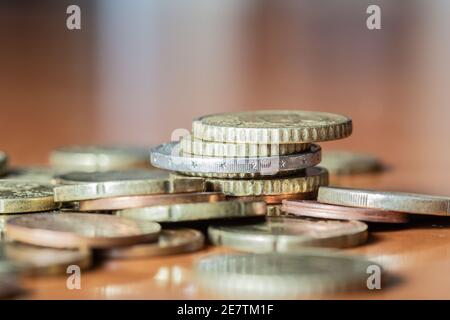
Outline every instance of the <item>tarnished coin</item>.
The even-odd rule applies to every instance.
[[[149,148],[145,148],[126,146],[70,146],[57,149],[52,152],[50,156],[50,163],[53,167],[73,171],[104,171],[117,170],[140,167],[142,168],[151,167],[150,162]]]
[[[244,177],[249,175],[256,176],[284,175],[294,173],[306,168],[314,166],[320,162],[321,158],[321,148],[317,145],[312,144],[307,151],[299,153],[287,155],[268,157],[242,157],[236,158],[214,157],[207,157],[184,154],[180,152],[179,144],[175,143],[169,143],[160,145],[151,150],[151,162],[156,167],[173,171],[181,172],[185,174],[192,175],[223,176],[230,178],[235,177]]]
[[[87,249],[81,250],[70,250],[46,248],[23,244],[12,242],[0,243],[0,260],[5,259],[17,265],[21,272],[30,275],[66,274],[68,266],[75,265],[82,269],[88,268],[91,264],[91,254]]]
[[[6,174],[4,178],[7,179],[22,180],[43,183],[47,183],[47,184],[51,183],[55,176],[64,173],[63,171],[48,167],[32,166],[27,167],[17,167],[9,169]]]
[[[0,152],[0,176],[3,176],[5,173],[6,175],[7,167],[8,158],[5,152],[1,151]]]
[[[380,170],[382,167],[380,160],[372,155],[356,153],[345,151],[328,151],[323,153],[322,157],[321,166],[327,168],[330,174],[338,175],[355,174],[365,173]]]
[[[229,196],[226,198],[230,200],[251,201],[263,201],[267,204],[281,204],[283,200],[309,200],[317,198],[317,192],[311,192],[307,193],[301,193],[285,194],[261,196],[239,196],[241,197],[233,196]]]
[[[294,110],[265,110],[261,111],[255,111],[231,113],[212,115],[201,117],[193,121],[193,134],[194,138],[208,141],[238,143],[278,144],[297,143],[306,143],[340,139],[349,136],[352,132],[352,123],[351,119],[345,116],[336,114],[317,112]]]
[[[364,243],[367,239],[367,226],[364,222],[354,221],[323,220],[303,218],[305,219],[282,217],[268,217],[266,222],[257,224],[234,226],[213,226],[208,229],[209,238],[214,245],[221,245],[244,251],[260,253],[261,252],[294,252],[305,247],[315,247],[342,248],[355,246]]]
[[[34,245],[55,248],[81,248],[85,247],[98,248],[109,248],[124,245],[129,245],[156,240],[161,229],[160,225],[156,222],[131,220],[111,215],[101,214],[73,213],[52,213],[28,215],[12,219],[7,222],[6,239]]]
[[[195,266],[196,279],[202,287],[221,295],[230,296],[247,295],[251,297],[291,297],[299,295],[318,294],[362,289],[367,290],[367,273],[368,267],[375,264],[362,258],[344,255],[325,250],[304,250],[294,254],[242,254],[237,253],[229,254],[212,255],[202,258]]]
[[[215,202],[225,200],[225,196],[221,193],[217,192],[200,192],[196,193],[183,193],[165,194],[145,195],[139,196],[117,197],[80,201],[78,205],[78,210],[83,211],[87,211],[116,210],[136,208],[159,205],[166,205],[187,203],[210,202]]]
[[[398,192],[385,192],[381,191],[357,189],[330,187],[320,187],[318,195],[318,201],[324,203],[347,206],[377,209],[429,215],[440,215],[446,216],[450,214],[450,197],[446,197]]]
[[[53,198],[54,194],[52,185],[40,183],[18,180],[0,180],[0,214],[46,211],[56,209],[58,205]]]
[[[137,170],[114,171],[86,173],[84,172],[74,172],[59,176],[57,180],[61,183],[67,183],[55,187],[55,201],[60,202],[64,202],[105,198],[123,196],[146,195],[150,194],[171,193],[194,192],[201,192],[205,191],[205,183],[203,179],[199,178],[181,177],[171,178],[167,172],[156,170]]]
[[[213,142],[196,139],[190,135],[180,138],[180,143],[179,143],[181,152],[194,155],[216,157],[267,157],[285,155],[299,153],[308,150],[311,144],[305,143],[277,144],[265,144],[231,143]]]
[[[298,175],[279,178],[279,177],[263,179],[240,179],[242,180],[225,179],[207,178],[206,181],[207,189],[211,191],[223,192],[225,194],[229,196],[256,196],[265,195],[263,196],[301,193],[317,192],[317,189],[321,186],[328,185],[328,173],[326,169],[320,167],[306,168],[305,171]]]
[[[283,200],[282,210],[292,215],[326,219],[351,220],[356,220],[368,222],[385,223],[407,223],[409,220],[409,216],[407,213],[392,211],[387,211],[378,209],[374,209],[351,207],[325,204],[314,201],[291,201]]]
[[[120,210],[115,213],[119,216],[139,220],[147,220],[161,222],[171,222],[192,221],[214,219],[236,218],[243,217],[264,216],[266,213],[266,204],[262,202],[224,201],[209,203],[196,203],[178,204],[162,206],[158,206]]]
[[[131,246],[121,247],[103,250],[101,251],[101,255],[108,258],[119,259],[124,259],[143,258],[155,256],[170,255],[197,251],[203,248],[204,244],[204,237],[202,233],[196,230],[184,228],[186,229],[165,229],[161,231],[157,242],[153,243],[141,244]]]

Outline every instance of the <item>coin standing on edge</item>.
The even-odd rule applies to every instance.
[[[380,170],[382,168],[382,164],[379,159],[371,155],[351,152],[345,151],[327,151],[322,154],[321,166],[327,168],[330,174],[337,175],[358,174],[372,172]]]
[[[445,197],[397,192],[387,192],[371,190],[343,188],[331,187],[319,187],[318,200],[319,202],[337,205],[357,207],[385,210],[428,215],[435,215],[446,216],[450,214],[450,197]]]
[[[126,259],[143,258],[155,256],[171,255],[176,254],[198,251],[204,247],[204,236],[200,231],[185,228],[183,229],[165,229],[161,231],[157,242],[153,243],[139,244],[136,245],[102,250],[100,254],[104,257],[115,259]]]
[[[248,252],[262,253],[269,252],[294,252],[307,247],[345,248],[359,245],[366,242],[368,234],[366,224],[358,221],[323,220],[303,218],[305,219],[282,217],[268,217],[266,222],[255,224],[235,226],[211,226],[208,230],[209,238],[214,245],[221,245]]]
[[[54,248],[82,248],[86,247],[95,248],[107,248],[124,245],[130,245],[145,242],[153,241],[157,239],[161,228],[159,224],[155,222],[145,221],[137,221],[110,215],[100,214],[72,213],[52,213],[28,215],[12,219],[7,222],[6,233],[6,239],[25,243],[33,245]]]
[[[159,222],[172,222],[193,221],[215,219],[220,219],[264,216],[266,213],[266,204],[263,202],[226,201],[220,201],[211,203],[200,203],[178,204],[162,206],[156,206],[141,208],[128,209],[117,211],[116,215],[130,219],[143,220],[147,220]]]

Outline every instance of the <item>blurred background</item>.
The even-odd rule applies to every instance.
[[[112,143],[148,145],[170,140],[172,130],[179,128],[190,129],[192,118],[205,114],[242,110],[289,108],[334,112],[349,115],[354,121],[354,135],[343,141],[325,143],[324,147],[330,149],[348,149],[377,154],[389,164],[413,170],[427,166],[446,178],[450,157],[450,36],[450,2],[443,0],[420,1],[310,0],[137,0],[41,1],[1,0],[0,6],[0,148],[10,153],[13,164],[46,163],[49,150],[61,145]],[[66,27],[66,9],[71,3],[81,6],[82,30],[69,31]],[[382,30],[368,30],[366,8],[371,4],[379,5],[382,11]]]

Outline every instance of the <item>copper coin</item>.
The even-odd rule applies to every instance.
[[[186,203],[209,202],[223,201],[225,197],[221,192],[202,192],[198,193],[190,193],[168,194],[145,195],[139,196],[127,196],[79,201],[79,211],[117,210],[145,207],[149,206],[179,204]]]
[[[267,204],[281,204],[283,200],[311,200],[317,198],[317,192],[309,192],[305,193],[301,193],[283,194],[276,195],[256,196],[243,196],[239,197],[235,196],[228,196],[227,199],[247,201],[263,201]]]
[[[314,201],[287,201],[283,201],[282,210],[291,214],[298,216],[305,216],[309,217],[330,219],[347,220],[356,220],[369,222],[386,223],[406,223],[410,220],[408,214],[399,212],[365,208],[359,208],[325,204]]]

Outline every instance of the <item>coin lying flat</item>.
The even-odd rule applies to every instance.
[[[147,221],[137,221],[110,215],[100,214],[74,213],[51,213],[28,215],[12,219],[7,222],[6,239],[34,245],[55,248],[81,248],[85,247],[98,248],[107,248],[124,245],[130,245],[138,243],[153,241],[157,239],[161,228],[158,223]]]
[[[157,242],[153,243],[141,244],[131,246],[114,248],[110,249],[102,250],[101,255],[108,258],[119,259],[124,259],[143,258],[155,256],[169,255],[182,253],[193,252],[202,249],[204,245],[204,237],[202,233],[196,230],[187,228],[185,229],[165,229],[161,231]]]
[[[114,197],[166,193],[199,192],[205,191],[205,184],[203,179],[199,178],[179,177],[175,179],[170,177],[167,172],[156,170],[134,170],[85,173],[86,172],[74,172],[62,175],[57,178],[60,183],[68,183],[55,187],[55,201],[60,202],[67,202],[81,200],[87,200]]]
[[[82,269],[88,268],[91,264],[91,256],[89,250],[70,250],[46,248],[11,242],[0,244],[0,259],[6,259],[17,265],[21,272],[31,275],[66,274],[68,265],[76,265]]]
[[[268,157],[241,157],[237,158],[215,157],[207,157],[184,154],[180,152],[179,144],[175,143],[169,143],[160,145],[151,150],[151,162],[156,167],[168,170],[180,172],[189,175],[223,176],[231,178],[235,175],[242,177],[250,175],[270,175],[291,174],[320,163],[321,157],[321,148],[317,145],[311,145],[307,151],[299,153],[287,155]]]
[[[245,295],[263,297],[288,297],[300,295],[317,294],[363,289],[367,290],[366,284],[367,280],[367,268],[375,264],[367,260],[357,257],[344,255],[322,250],[304,250],[294,254],[242,254],[237,253],[206,256],[197,262],[195,269],[196,280],[206,289],[227,296]]]
[[[117,211],[116,215],[127,218],[139,220],[147,220],[161,222],[172,222],[191,221],[216,219],[262,216],[266,214],[266,204],[262,202],[223,201],[210,203],[198,203],[178,204],[162,206],[156,206],[141,208],[128,209]]]
[[[164,194],[146,195],[138,196],[116,197],[100,199],[79,201],[78,210],[83,211],[117,210],[134,208],[138,208],[157,205],[166,205],[186,203],[211,202],[215,202],[225,200],[225,196],[221,193],[217,192],[200,192],[196,193],[186,193]]]
[[[323,153],[322,157],[321,166],[327,168],[330,174],[339,175],[353,174],[357,174],[371,172],[379,170],[382,166],[382,165],[379,159],[371,155],[366,154],[362,154],[344,151],[328,151]]]
[[[344,138],[350,135],[352,131],[352,123],[351,119],[342,115],[328,113],[294,110],[265,110],[263,111],[257,111],[230,113],[204,116],[194,120],[192,128],[194,138],[209,141],[235,143],[283,144],[290,143],[307,143],[339,139]]]
[[[225,179],[207,178],[206,181],[207,189],[211,191],[222,192],[228,196],[254,196],[265,195],[263,196],[301,193],[305,193],[316,192],[319,186],[328,185],[328,173],[325,168],[316,167],[311,168],[307,168],[303,173],[293,176],[278,178],[278,177],[267,179],[240,179],[242,180]]]
[[[347,206],[368,208],[392,211],[430,215],[443,215],[445,216],[450,214],[450,198],[446,197],[396,192],[387,192],[370,190],[343,188],[327,187],[320,187],[318,195],[318,201],[324,203]]]
[[[317,198],[317,192],[311,192],[307,193],[301,193],[285,194],[261,196],[239,196],[241,197],[233,196],[229,196],[226,198],[230,200],[251,201],[263,201],[267,204],[281,204],[283,200],[309,200]]]
[[[60,170],[57,170],[53,168],[42,166],[29,166],[27,167],[17,167],[9,169],[6,174],[4,178],[7,179],[22,180],[43,183],[47,183],[47,184],[51,183],[55,176],[64,173]]]
[[[121,146],[71,146],[57,149],[52,152],[50,156],[50,163],[54,168],[67,169],[71,171],[105,171],[116,170],[140,167],[151,167],[149,159],[149,152],[150,148],[145,148]]]
[[[190,135],[188,135],[181,138],[179,143],[181,152],[194,155],[216,157],[267,157],[285,155],[299,153],[308,150],[311,144],[305,143],[277,144],[266,144],[230,143],[213,142],[196,139]]]
[[[2,176],[6,173],[7,169],[7,165],[8,159],[6,153],[5,153],[2,151],[0,151],[0,176]]]
[[[332,205],[325,204],[314,201],[288,201],[284,200],[283,203],[282,210],[292,215],[326,219],[351,220],[356,220],[368,222],[385,223],[407,223],[409,220],[409,215],[405,213],[393,211],[389,211],[374,209],[351,207]]]
[[[294,252],[305,247],[317,247],[340,248],[351,247],[364,243],[367,239],[367,224],[357,221],[322,220],[303,218],[305,219],[282,217],[268,217],[266,222],[257,224],[234,226],[213,226],[208,229],[208,234],[212,243],[216,245],[221,245],[244,251],[260,253],[263,252]]]
[[[58,205],[53,198],[54,194],[52,185],[40,183],[18,180],[0,180],[0,214],[46,211],[56,209]]]

